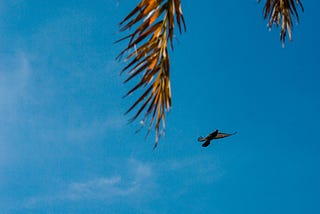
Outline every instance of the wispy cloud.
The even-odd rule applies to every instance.
[[[165,196],[174,199],[188,192],[188,188],[193,185],[206,184],[215,182],[221,178],[223,174],[218,162],[214,158],[206,157],[192,157],[185,159],[181,159],[169,160],[159,164],[159,162],[149,162],[145,163],[132,158],[128,159],[122,164],[120,159],[117,161],[115,173],[107,176],[104,175],[80,181],[74,181],[64,185],[56,192],[29,198],[25,204],[26,207],[31,208],[50,203],[55,203],[61,201],[71,201],[75,202],[86,201],[102,201],[107,204],[110,204],[119,202],[123,203],[125,201],[126,205],[133,206],[137,206],[142,202],[147,203],[160,197],[163,192],[169,191],[175,194]],[[174,186],[168,186],[166,179],[171,179],[171,184],[174,183]],[[182,175],[188,174],[187,177]]]
[[[60,197],[69,200],[82,200],[86,199],[91,200],[91,199],[102,200],[110,203],[115,201],[120,198],[126,197],[127,198],[135,199],[143,197],[146,195],[145,188],[148,187],[148,191],[152,191],[152,188],[155,188],[155,184],[152,180],[154,175],[153,171],[150,165],[141,162],[130,158],[125,169],[128,173],[127,175],[123,174],[119,174],[113,175],[109,177],[101,177],[82,182],[74,182],[69,185],[66,192]]]
[[[2,113],[4,116],[4,110],[12,109],[13,105],[17,104],[17,102],[23,99],[27,92],[26,91],[29,81],[32,70],[30,66],[29,60],[25,53],[19,52],[12,55],[5,57],[0,57],[0,72],[1,70],[0,77],[0,114]]]
[[[23,128],[28,130],[34,141],[51,143],[56,142],[92,142],[92,139],[100,139],[108,133],[122,128],[126,121],[117,103],[113,100],[109,92],[115,90],[116,84],[114,80],[118,79],[116,69],[118,65],[114,60],[103,58],[108,56],[103,52],[99,52],[93,47],[88,46],[86,42],[90,40],[96,25],[96,17],[78,10],[66,9],[65,15],[51,18],[42,22],[28,38],[24,38],[20,41],[28,52],[17,51],[12,53],[0,54],[0,120],[17,124],[22,123],[26,124]],[[106,105],[105,109],[98,108],[99,116],[90,102],[94,102],[98,105]],[[0,126],[0,141],[6,128],[3,122]],[[14,129],[10,129],[8,133],[12,139]],[[80,47],[80,52],[76,47]],[[104,90],[104,94],[99,92]]]
[[[0,59],[0,116],[1,120],[0,127],[0,166],[5,164],[4,162],[13,154],[9,152],[11,145],[7,142],[7,138],[10,133],[10,129],[11,125],[17,122],[18,118],[18,110],[21,106],[28,98],[28,92],[30,84],[30,77],[32,74],[32,69],[28,58],[26,54],[18,51],[11,56],[1,56]]]
[[[115,197],[124,196],[130,194],[130,189],[125,189],[120,187],[122,181],[121,180],[121,176],[117,176],[113,177],[102,177],[95,179],[83,182],[76,182],[72,183],[69,185],[64,197],[67,199],[72,200],[94,199],[103,200],[110,199]]]
[[[134,203],[146,198],[149,195],[156,189],[156,185],[153,170],[150,164],[144,163],[133,159],[127,160],[126,166],[118,166],[123,168],[120,172],[109,176],[100,176],[82,181],[75,181],[70,183],[63,187],[57,192],[39,196],[32,197],[27,200],[24,207],[30,208],[38,206],[44,203],[53,203],[61,201],[92,201],[90,200],[102,201],[106,203],[111,203],[118,202],[124,198],[126,198],[128,203]]]

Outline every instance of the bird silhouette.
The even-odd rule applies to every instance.
[[[205,137],[200,136],[198,139],[199,142],[205,142],[202,145],[202,147],[206,147],[210,144],[211,140],[223,138],[236,134],[238,132],[231,133],[233,134],[222,133],[217,130],[213,131],[213,132],[209,134]]]

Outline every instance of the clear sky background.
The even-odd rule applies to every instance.
[[[175,50],[171,55],[171,79],[173,99],[173,106],[167,117],[167,130],[156,150],[152,151],[154,140],[152,135],[144,142],[144,130],[138,134],[133,133],[139,126],[138,122],[126,126],[129,116],[122,115],[132,103],[135,98],[121,99],[130,86],[121,84],[126,76],[119,76],[119,70],[126,64],[114,61],[117,55],[125,46],[125,42],[114,46],[113,42],[125,34],[118,34],[118,22],[139,2],[130,0],[70,0],[66,1],[14,0],[0,0],[0,209],[2,213],[212,213],[219,214],[320,213],[319,197],[320,129],[320,59],[319,0],[303,0],[305,13],[300,12],[301,23],[294,26],[293,41],[282,48],[279,39],[279,29],[269,32],[262,17],[262,5],[253,0],[241,1],[182,1],[183,10],[187,24],[187,32],[175,38]],[[207,134],[217,128],[225,132],[238,131],[237,135],[217,141],[205,149],[197,141],[198,136]]]

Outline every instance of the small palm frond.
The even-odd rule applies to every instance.
[[[141,76],[140,80],[125,96],[125,97],[140,89],[145,90],[142,94],[127,111],[126,114],[139,106],[137,111],[130,121],[131,122],[137,119],[144,110],[143,122],[151,118],[148,130],[147,135],[154,126],[156,131],[156,136],[154,148],[156,147],[159,139],[160,129],[160,123],[162,123],[162,129],[165,130],[165,114],[170,109],[171,105],[170,74],[170,67],[168,49],[168,40],[170,40],[171,48],[173,49],[172,41],[175,21],[181,34],[182,24],[185,31],[186,27],[180,4],[180,0],[142,0],[120,23],[120,31],[126,31],[135,25],[135,30],[130,34],[116,42],[129,39],[128,45],[119,55],[116,59],[120,59],[126,54],[125,60],[130,60],[126,66],[122,69],[121,74],[126,71],[130,76],[123,82],[126,83],[136,77]]]
[[[302,13],[304,10],[303,6],[300,0],[267,0],[265,4],[263,12],[264,14],[264,19],[269,19],[268,26],[270,29],[274,23],[277,27],[280,26],[280,21],[281,23],[281,27],[280,40],[284,46],[285,38],[288,31],[289,40],[292,41],[292,25],[293,27],[292,17],[296,17],[297,22],[299,22],[299,15],[297,9],[297,5],[301,6]],[[260,3],[261,0],[259,0]]]

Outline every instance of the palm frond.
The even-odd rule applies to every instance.
[[[277,27],[279,27],[281,22],[280,42],[281,41],[284,46],[284,44],[287,33],[288,33],[289,38],[291,42],[292,40],[292,34],[293,20],[292,22],[293,17],[295,17],[298,23],[299,21],[299,15],[297,9],[297,5],[299,5],[303,13],[304,9],[303,6],[300,0],[267,0],[264,7],[263,11],[264,15],[264,19],[269,19],[268,23],[268,27],[271,28],[274,23]],[[259,0],[260,3],[261,0]]]
[[[174,25],[176,22],[181,34],[182,27],[186,30],[185,22],[181,8],[180,0],[142,0],[120,23],[120,31],[124,31],[134,27],[135,29],[132,33],[115,42],[119,42],[128,39],[129,41],[126,48],[121,52],[117,58],[120,59],[125,55],[125,60],[130,60],[128,64],[122,69],[121,73],[126,72],[130,75],[124,82],[128,82],[136,77],[141,77],[140,81],[125,95],[125,97],[140,89],[145,90],[142,94],[127,111],[126,114],[132,111],[133,109],[138,108],[135,114],[129,122],[136,120],[144,111],[143,121],[150,119],[147,135],[154,126],[156,133],[154,148],[158,145],[159,136],[161,131],[165,129],[165,118],[166,112],[170,109],[171,105],[170,74],[170,65],[168,49],[168,43],[173,47],[172,43],[174,30]],[[160,126],[162,122],[162,130]]]

